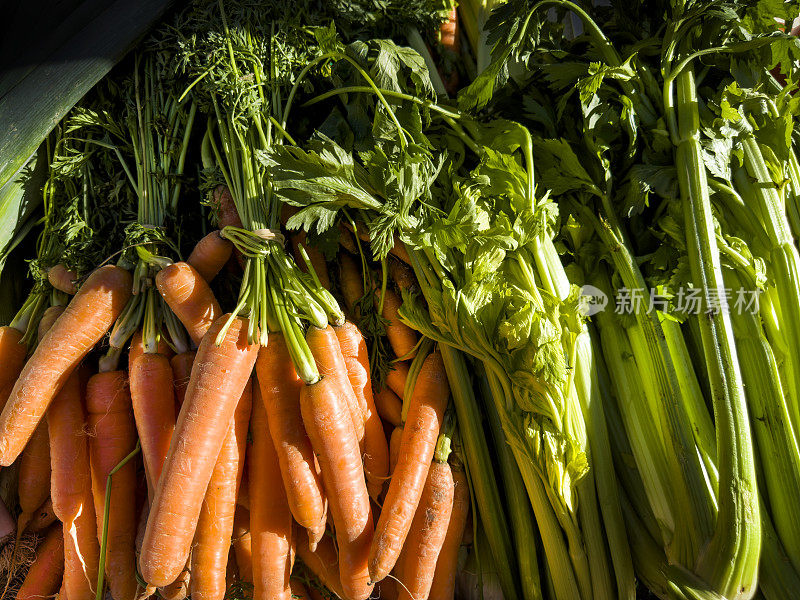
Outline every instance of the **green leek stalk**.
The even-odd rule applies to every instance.
[[[673,138],[677,143],[675,158],[684,213],[689,261],[693,280],[703,289],[706,314],[699,320],[716,421],[718,467],[719,471],[718,512],[713,534],[702,552],[695,556],[694,572],[714,590],[729,598],[751,598],[756,589],[761,537],[754,454],[742,380],[730,317],[726,311],[714,311],[710,296],[714,290],[719,298],[724,298],[724,285],[715,234],[706,174],[699,138],[699,117],[693,69],[686,67],[676,76],[677,90],[677,131],[673,131]],[[664,87],[673,85],[668,77]],[[676,108],[666,105],[668,111]]]

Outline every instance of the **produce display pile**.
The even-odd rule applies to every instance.
[[[611,0],[607,3],[517,0],[325,1],[194,0],[173,8],[45,136],[31,164],[0,188],[0,209],[10,185],[35,195],[39,206],[0,252],[0,271],[27,295],[2,311],[14,317],[0,331],[0,599],[121,600],[201,600],[502,598],[528,600],[787,600],[800,595],[800,224],[799,95],[800,43],[791,28],[800,6],[775,0]]]

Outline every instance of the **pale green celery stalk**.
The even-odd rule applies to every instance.
[[[494,475],[494,469],[481,419],[480,409],[471,386],[469,372],[463,355],[458,350],[441,343],[440,349],[448,378],[469,473],[478,513],[486,531],[487,538],[497,565],[502,589],[506,598],[520,597],[516,586],[517,576],[517,563],[509,532],[510,528],[500,496],[498,482]],[[415,264],[416,274],[424,293],[427,279]],[[416,251],[408,247],[409,254],[415,255]]]
[[[649,401],[652,418],[658,423],[665,449],[669,478],[672,489],[672,513],[682,517],[675,522],[675,529],[666,549],[671,561],[680,564],[692,564],[704,543],[713,530],[714,516],[714,504],[707,492],[705,468],[698,455],[682,396],[677,369],[665,340],[661,322],[655,314],[642,309],[635,311],[636,323],[626,329]],[[648,286],[612,212],[613,208],[607,198],[603,197],[603,221],[599,220],[590,209],[584,208],[581,213],[587,221],[594,224],[594,228],[607,248],[624,286],[630,290],[647,290]]]
[[[684,405],[688,419],[691,424],[697,450],[704,467],[709,497],[716,497],[717,493],[718,477],[716,466],[717,462],[715,429],[696,375],[689,351],[679,323],[669,318],[663,318],[662,327],[671,356],[678,367],[677,371],[681,388],[683,393]]]
[[[778,537],[766,508],[766,503],[762,498],[761,502],[762,508],[761,513],[762,535],[762,557],[759,576],[759,588],[766,600],[785,600],[794,596],[800,588],[800,576],[793,567]]]
[[[591,576],[587,559],[577,524],[566,511],[561,499],[552,497],[550,486],[543,480],[545,476],[536,466],[524,438],[515,429],[525,430],[528,425],[521,423],[514,423],[506,408],[507,389],[492,369],[486,368],[487,376],[495,411],[499,417],[523,479],[539,528],[549,570],[552,576],[557,600],[591,599]]]
[[[633,600],[636,595],[635,577],[619,497],[618,483],[614,467],[606,421],[603,396],[600,391],[597,374],[597,367],[588,328],[584,325],[583,330],[578,336],[576,341],[575,384],[586,424],[589,440],[591,470],[587,477],[593,478],[601,512],[615,577],[618,598]]]
[[[598,384],[605,399],[604,413],[608,428],[617,479],[620,483],[619,494],[625,494],[629,502],[633,505],[651,537],[664,547],[662,532],[652,510],[650,501],[647,496],[647,491],[634,457],[634,452],[630,444],[619,405],[620,399],[617,395],[619,388],[613,385],[609,370],[603,359],[601,336],[594,326],[590,326],[593,346],[598,357]]]
[[[701,331],[716,420],[719,477],[718,512],[713,535],[692,566],[694,572],[719,593],[732,598],[750,598],[755,593],[761,542],[754,455],[740,370],[730,317],[725,310],[712,314],[704,314],[700,321]],[[673,132],[677,144],[675,159],[684,211],[688,253],[693,281],[703,289],[706,310],[713,304],[708,300],[712,289],[718,293],[717,298],[725,298],[721,293],[724,288],[705,169],[699,138],[699,117],[693,69],[686,67],[677,77],[677,131]]]
[[[797,500],[800,496],[800,451],[785,399],[776,361],[771,348],[764,336],[759,315],[745,311],[732,311],[732,319],[741,360],[743,380],[749,407],[752,414],[751,422],[758,447],[759,461],[766,489],[762,491],[762,496],[766,498],[777,533],[796,571],[800,571],[800,523],[795,510]],[[734,271],[729,273],[730,289],[739,289],[747,283]]]
[[[745,172],[738,170],[735,182],[749,192],[743,195],[746,200],[752,200],[758,208],[771,245],[769,260],[774,279],[778,306],[781,315],[780,324],[788,349],[786,357],[787,361],[788,390],[800,390],[800,256],[792,238],[791,229],[784,210],[786,202],[772,180],[757,141],[743,118],[739,124],[743,131],[739,138],[743,151]],[[800,400],[795,392],[790,412],[795,430],[800,430]]]
[[[619,411],[650,507],[658,525],[661,537],[665,540],[670,540],[675,529],[676,516],[674,512],[672,483],[666,457],[668,449],[664,447],[662,435],[658,430],[658,421],[653,414],[637,361],[625,330],[613,312],[607,310],[597,313],[594,317],[598,330],[604,357],[619,405]],[[611,288],[607,275],[598,269],[591,283],[608,294]]]
[[[513,422],[507,411],[507,399],[510,400],[510,386],[507,381],[505,387],[497,378],[494,365],[486,365],[493,404],[512,450],[525,485],[541,536],[545,555],[556,592],[556,600],[591,600],[581,594],[573,564],[573,557],[579,566],[583,588],[589,593],[591,587],[588,567],[580,540],[580,533],[571,516],[563,514],[566,510],[560,498],[551,498],[549,490],[534,464],[523,434],[527,426],[524,422]],[[439,280],[425,254],[409,247],[408,251],[424,296],[430,302],[434,300],[432,294],[434,289],[439,289]],[[448,345],[441,344],[446,366]],[[565,534],[570,540],[570,547],[573,551],[572,559],[565,540]],[[459,416],[460,430],[464,437],[464,427]],[[508,541],[508,534],[506,530],[499,533]],[[469,443],[465,437],[465,446]]]
[[[591,579],[591,599],[596,600],[610,600],[616,597],[612,580],[612,569],[609,563],[608,549],[603,529],[603,523],[600,516],[596,492],[594,471],[596,462],[592,454],[592,448],[589,444],[586,449],[587,457],[591,466],[589,470],[577,484],[576,489],[578,497],[578,517],[583,538],[583,545],[589,567]]]
[[[538,534],[533,520],[534,516],[526,495],[524,483],[496,412],[486,399],[492,396],[485,370],[481,366],[478,380],[497,456],[497,460],[500,466],[507,507],[510,519],[511,529],[515,545],[519,570],[522,598],[530,600],[543,598],[537,556],[536,541]]]

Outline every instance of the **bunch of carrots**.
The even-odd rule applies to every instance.
[[[176,355],[166,343],[149,352],[138,333],[130,342],[126,367],[93,371],[90,354],[111,329],[131,299],[132,275],[120,266],[105,265],[92,272],[75,292],[75,276],[61,265],[53,267],[51,281],[71,297],[67,305],[48,308],[39,325],[39,340],[30,356],[15,327],[0,328],[0,465],[19,464],[19,532],[39,532],[43,538],[17,599],[57,595],[74,600],[102,597],[104,583],[116,600],[148,597],[156,591],[165,598],[222,598],[234,582],[252,583],[254,598],[318,597],[320,592],[348,599],[380,597],[452,598],[459,551],[467,520],[469,496],[463,469],[448,462],[454,427],[443,426],[450,391],[440,355],[397,319],[398,293],[387,288],[380,299],[387,337],[396,356],[414,360],[396,362],[381,390],[373,390],[367,346],[360,330],[350,321],[308,330],[305,337],[321,375],[319,381],[306,385],[297,375],[281,334],[270,332],[267,345],[248,342],[246,318],[236,317],[219,345],[215,338],[228,320],[209,285],[223,267],[238,268],[232,245],[217,229],[199,241],[187,259],[160,268],[153,284],[193,341],[193,348]],[[353,319],[366,293],[357,259],[342,249],[339,260],[342,295]],[[327,285],[331,285],[322,255],[295,239],[296,251],[309,253]],[[238,218],[225,189],[217,191],[222,223]],[[391,269],[398,286],[414,286],[413,273],[398,260]],[[345,246],[357,246],[344,230]]]

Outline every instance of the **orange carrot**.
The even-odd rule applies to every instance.
[[[383,420],[390,424],[395,426],[400,425],[401,421],[402,407],[402,402],[398,396],[387,385],[381,391],[374,395],[374,399],[378,413]]]
[[[15,531],[16,525],[14,518],[11,515],[2,498],[0,498],[0,544],[4,544],[11,539]]]
[[[138,330],[132,336],[129,348],[128,365],[132,365],[139,356],[145,352],[142,336],[142,331]],[[174,353],[163,336],[158,341],[158,346],[156,352],[170,358],[174,355]]]
[[[413,519],[412,525],[404,545],[404,559],[400,568],[400,579],[404,585],[399,588],[399,597],[403,600],[420,600],[428,597],[439,555],[445,540],[453,504],[454,486],[452,474],[448,463],[434,460],[430,466],[421,498]]]
[[[300,245],[304,248],[313,267],[322,285],[326,289],[330,290],[330,280],[324,255],[315,247],[308,244],[307,239],[306,232],[302,230],[291,236],[294,257],[296,263],[303,272],[308,272],[308,269],[300,251]]]
[[[164,586],[175,580],[186,563],[202,505],[202,501],[236,406],[250,378],[260,345],[247,343],[248,328],[246,319],[237,318],[233,320],[220,345],[216,346],[215,339],[228,319],[225,314],[214,323],[200,344],[185,399],[152,504],[139,559],[140,575],[151,585]]]
[[[33,435],[24,449],[19,460],[18,491],[19,502],[21,510],[17,523],[18,541],[39,507],[47,500],[50,494],[50,480],[51,476],[50,457],[50,443],[47,428],[47,423],[43,420],[36,428]],[[59,306],[52,306],[47,309],[40,320],[38,331],[38,336],[41,340],[57,319],[63,312],[64,308]]]
[[[127,378],[124,371],[111,371],[96,374],[88,382],[86,393],[91,471],[98,540],[103,538],[103,520],[108,474],[135,448],[137,436]],[[136,507],[136,470],[134,461],[130,461],[113,475],[111,484],[106,553],[105,572],[113,600],[132,600],[136,593],[135,565]]]
[[[78,289],[76,283],[78,276],[76,272],[68,269],[62,264],[58,264],[48,269],[47,275],[49,283],[56,289],[69,295],[74,295]]]
[[[463,470],[453,467],[452,472],[454,484],[453,504],[445,538],[436,565],[435,572],[428,598],[432,600],[454,600],[455,580],[457,569],[458,555],[467,521],[470,505],[470,496],[466,476]]]
[[[26,345],[20,343],[24,333],[13,327],[3,325],[0,329],[0,411],[4,407],[13,386],[19,376],[24,364],[28,349]]]
[[[360,318],[360,313],[356,304],[364,295],[364,286],[360,264],[349,254],[345,252],[340,252],[338,257],[340,270],[339,273],[339,281],[342,295],[349,315],[356,321]]]
[[[358,254],[358,249],[350,229],[340,222],[338,227],[339,231],[339,243],[341,246],[352,254]]]
[[[307,337],[308,345],[314,356],[322,379],[316,383],[304,386],[300,396],[303,420],[320,464],[323,480],[335,526],[340,554],[340,577],[345,597],[351,600],[364,600],[369,597],[372,587],[367,565],[367,561],[373,530],[371,510],[357,438],[342,391],[344,387],[340,382],[344,368],[338,340],[331,326],[324,329],[310,328]]]
[[[399,320],[398,311],[402,303],[401,299],[392,289],[386,289],[383,300],[383,310],[382,317],[388,321],[386,328],[386,333],[393,351],[397,357],[405,360],[413,357],[414,350],[418,340],[418,333]],[[378,300],[378,295],[376,292],[376,304]]]
[[[196,355],[196,351],[188,351],[183,353],[176,355],[170,360],[173,376],[173,383],[176,405],[176,415],[183,403],[190,378],[193,364]]]
[[[253,600],[289,600],[291,596],[289,580],[293,564],[294,547],[292,532],[292,516],[282,482],[278,459],[268,425],[264,401],[259,390],[255,395],[251,425],[252,439],[248,461],[251,501],[250,515],[253,579],[254,587]]]
[[[390,483],[369,555],[369,569],[372,580],[377,581],[385,578],[394,566],[405,541],[422,494],[426,478],[431,462],[449,394],[449,388],[441,355],[437,350],[427,357],[419,373],[409,407],[406,424],[403,430],[400,453]]]
[[[221,236],[219,230],[214,230],[199,240],[185,262],[195,268],[204,280],[209,283],[213,280],[231,257],[233,246],[231,242]]]
[[[311,597],[307,588],[299,579],[295,578],[290,578],[290,589],[292,598],[298,600],[311,600]]]
[[[239,492],[236,500],[238,505],[241,506],[249,511],[250,504],[249,501],[249,480],[247,474],[248,470],[246,464],[245,464],[239,488]],[[252,384],[254,385],[258,385],[257,381]]]
[[[220,229],[226,226],[233,226],[241,228],[243,226],[231,194],[227,186],[219,185],[213,192],[214,199],[217,204],[218,210],[218,221]]]
[[[49,497],[35,512],[33,517],[28,526],[28,531],[37,533],[43,531],[53,524],[56,520],[52,505],[52,501]]]
[[[390,278],[395,282],[398,288],[402,290],[411,290],[417,288],[417,281],[413,269],[405,263],[398,260],[392,260],[389,265]]]
[[[339,573],[339,560],[333,538],[326,534],[317,546],[316,550],[312,551],[306,543],[298,543],[297,548],[298,557],[319,580],[328,589],[341,598],[346,598],[341,583]]]
[[[65,558],[64,585],[67,596],[70,600],[93,600],[98,571],[99,554],[87,439],[84,431],[85,419],[81,396],[80,382],[77,373],[73,373],[68,379],[48,410],[47,419],[50,442],[51,468],[51,490],[54,512],[63,525],[63,533]]]
[[[403,433],[403,424],[396,426],[392,432],[390,439],[389,464],[389,471],[390,475],[393,473],[398,460]]]
[[[238,402],[218,457],[203,501],[191,555],[191,581],[190,592],[194,600],[220,600],[225,596],[226,588],[225,575],[234,523],[237,493],[243,470],[253,393],[252,383],[248,381]]]
[[[191,556],[175,581],[168,585],[157,589],[159,594],[164,600],[183,600],[189,596],[190,587],[192,578],[192,571],[190,570],[191,562]]]
[[[314,453],[303,423],[299,401],[302,383],[296,372],[283,336],[279,333],[270,333],[268,347],[261,350],[256,365],[259,386],[266,410],[270,434],[274,443],[284,487],[291,512],[298,524],[307,529],[311,547],[315,547],[325,530],[326,507],[321,482],[314,465]]]
[[[51,596],[57,593],[61,585],[64,571],[64,536],[60,525],[55,525],[48,530],[42,544],[37,548],[35,560],[31,565],[23,583],[16,595],[17,600],[40,600]]]
[[[48,406],[73,371],[119,316],[131,294],[131,276],[127,271],[111,265],[96,270],[87,280],[61,316],[41,341],[36,350],[25,365],[0,416],[0,465],[8,466],[16,459],[31,436]]]
[[[20,536],[34,517],[38,508],[47,500],[50,494],[50,480],[51,476],[50,457],[50,444],[47,427],[47,423],[43,421],[37,426],[32,437],[24,449],[19,461],[18,489],[19,503],[22,511],[18,517],[17,530]]]
[[[240,505],[237,505],[234,517],[234,527],[232,539],[233,548],[235,553],[239,577],[244,582],[253,583],[252,550],[252,537],[250,531],[250,515],[249,510]]]
[[[195,344],[199,344],[207,330],[222,313],[220,306],[207,283],[195,268],[184,262],[178,262],[164,268],[156,275],[156,284],[163,298],[184,326]]]
[[[440,41],[445,53],[449,53],[454,56],[450,60],[450,64],[453,65],[453,59],[460,57],[460,29],[458,23],[458,16],[455,6],[450,11],[448,18],[440,27]],[[458,71],[452,67],[449,73],[442,73],[440,68],[440,73],[444,80],[446,92],[451,95],[456,95],[459,84],[459,76]]]
[[[130,390],[136,427],[139,436],[147,481],[148,497],[152,499],[164,465],[175,427],[176,419],[172,372],[169,359],[165,355],[146,353],[139,356],[134,363],[130,365]]]
[[[394,362],[392,371],[391,369],[386,377],[386,385],[399,397],[401,401],[404,399],[404,389],[409,370],[409,366],[408,362]]]
[[[389,464],[389,452],[381,421],[374,402],[370,377],[368,353],[365,341],[357,326],[347,321],[344,325],[334,328],[341,348],[350,382],[359,403],[365,422],[364,465],[368,490],[372,499],[377,499],[388,476]]]

